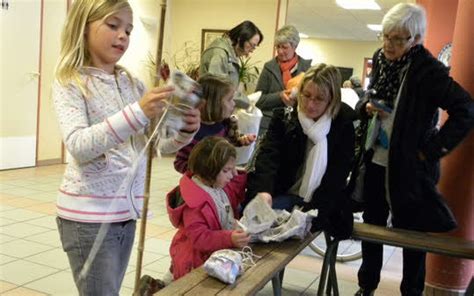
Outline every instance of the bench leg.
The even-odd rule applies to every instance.
[[[474,294],[474,277],[472,277],[468,286],[465,293],[465,296],[473,296]]]
[[[325,288],[326,286],[326,291],[327,295],[331,295],[331,290],[333,290],[335,295],[339,295],[338,290],[336,273],[335,269],[335,265],[337,253],[338,241],[336,240],[331,240],[330,236],[325,233],[327,247],[323,262],[320,278],[317,295],[319,296],[323,296]]]
[[[280,276],[280,273],[278,273],[272,278],[272,282],[273,294],[275,296],[281,296],[282,280]]]
[[[327,287],[327,292],[326,290],[327,295],[331,295],[331,287],[334,294],[334,296],[339,296],[337,278],[335,266],[337,255],[338,241],[334,241],[333,244],[335,245],[334,250],[331,255],[329,266],[329,277]]]

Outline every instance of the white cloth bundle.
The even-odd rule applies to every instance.
[[[239,252],[228,249],[224,249],[216,251],[208,258],[204,264],[204,269],[209,275],[229,284],[233,284],[238,276],[243,272],[242,261],[242,257]]]

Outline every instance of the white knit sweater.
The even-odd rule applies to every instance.
[[[57,212],[60,217],[74,221],[95,223],[124,221],[137,218],[142,207],[146,166],[146,154],[142,159],[131,176],[127,177],[133,170],[132,165],[138,154],[144,147],[146,143],[144,128],[149,122],[137,102],[143,95],[145,91],[144,85],[135,78],[133,84],[124,71],[118,71],[115,76],[99,69],[86,67],[81,70],[81,77],[86,83],[86,87],[91,93],[86,99],[74,83],[63,87],[57,80],[53,85],[53,100],[65,145],[73,159],[68,163],[59,192],[57,203]],[[180,132],[172,138],[160,140],[160,150],[164,153],[174,152],[191,141],[194,135]]]

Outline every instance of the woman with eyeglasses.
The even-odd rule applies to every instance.
[[[262,91],[262,95],[256,105],[262,111],[264,116],[260,125],[260,130],[259,132],[262,136],[266,131],[270,122],[274,108],[289,106],[294,106],[296,101],[296,95],[292,93],[291,84],[289,87],[289,81],[294,77],[307,70],[311,65],[311,60],[304,59],[295,53],[300,40],[299,33],[295,27],[291,25],[286,25],[279,29],[275,34],[274,42],[277,54],[276,57],[265,64],[256,87],[256,91]]]
[[[346,181],[354,155],[354,133],[353,120],[356,115],[353,109],[341,101],[341,75],[336,67],[320,63],[308,69],[302,80],[294,107],[288,106],[274,109],[269,127],[256,156],[255,169],[249,173],[245,205],[258,194],[272,201],[272,208],[290,211],[296,206],[305,210],[318,209],[318,216],[313,222],[313,230],[325,229],[332,236],[347,238],[351,234],[353,217],[344,192]]]
[[[468,93],[449,76],[448,69],[440,62],[436,60],[422,44],[425,35],[426,23],[425,11],[420,5],[401,3],[393,7],[384,17],[382,23],[383,30],[381,35],[382,47],[374,54],[372,75],[369,88],[376,91],[358,107],[364,121],[376,116],[372,123],[379,121],[380,127],[375,129],[375,142],[366,155],[366,170],[364,182],[364,195],[365,205],[363,217],[365,223],[385,226],[390,224],[397,228],[430,232],[443,232],[452,230],[457,226],[455,218],[444,200],[436,188],[439,177],[439,159],[447,154],[462,141],[474,124],[474,102]],[[362,241],[363,260],[358,275],[360,289],[355,295],[373,295],[378,285],[383,261],[383,245]],[[425,268],[425,252],[407,249],[403,249],[403,276],[400,289],[402,295],[422,295],[424,290]],[[449,115],[448,120],[438,129],[438,108],[446,110]]]
[[[247,56],[253,52],[260,44],[263,40],[263,35],[260,30],[253,22],[246,20],[223,34],[223,36],[213,41],[202,53],[200,62],[199,75],[202,76],[208,73],[219,76],[223,76],[231,80],[236,89],[238,89],[239,83],[239,78],[240,64],[239,57]],[[242,95],[237,95],[236,104],[236,108],[245,108],[249,107],[248,98]]]

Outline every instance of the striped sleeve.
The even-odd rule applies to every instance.
[[[130,136],[137,133],[145,127],[149,120],[144,114],[140,107],[138,101],[127,106],[119,112],[105,119],[105,121],[110,130],[111,133],[116,137],[117,141],[122,142]]]

